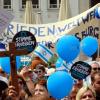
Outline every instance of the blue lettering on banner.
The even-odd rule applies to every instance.
[[[89,21],[95,18],[95,9],[91,11],[84,16],[81,17],[77,19],[73,20],[70,22],[68,22],[60,26],[58,26],[60,25],[56,26],[57,22],[55,25],[55,23],[50,25],[36,26],[38,25],[34,26],[27,26],[27,25],[25,26],[24,24],[20,24],[20,23],[15,25],[11,24],[10,23],[7,29],[7,34],[12,35],[14,35],[20,31],[26,30],[31,32],[31,33],[37,37],[51,36],[51,35],[55,36],[60,34],[58,33],[64,32],[69,29],[72,28],[77,27],[81,25],[81,23],[84,24],[88,23]],[[83,36],[84,35],[88,33],[88,34],[92,33],[91,34],[95,31],[98,31],[99,30],[98,28],[94,28],[91,26],[90,25],[87,29],[81,32]]]
[[[47,31],[48,35],[52,34],[53,36],[56,32],[55,29],[56,31],[55,26],[54,24],[51,29],[51,27],[48,27],[48,33]]]
[[[46,28],[44,27],[38,27],[38,36],[40,37],[44,37],[45,35],[46,34],[42,34],[44,29]]]
[[[48,26],[43,26],[39,27],[41,26],[34,27],[36,26],[31,27],[25,26],[19,24],[18,23],[16,27],[13,26],[15,25],[9,24],[7,31],[7,33],[15,34],[20,31],[26,30],[31,32],[35,35],[37,36],[41,36],[42,37],[48,35],[46,36],[53,35],[57,34],[57,32],[60,33],[60,32],[64,32],[66,30],[71,28],[75,26],[80,26],[81,23],[85,24],[91,20],[95,18],[95,8],[94,10],[90,12],[85,16],[83,16],[71,22],[65,24],[61,26],[56,27],[55,24],[47,27]],[[16,33],[13,33],[13,29],[16,30]],[[47,29],[47,33],[44,33],[44,30]]]
[[[13,34],[14,35],[13,31],[11,30],[15,27],[11,24],[9,24],[7,31],[8,34]]]
[[[38,44],[42,44],[46,46],[50,49],[54,48],[53,44],[54,46],[54,43],[53,42],[48,40],[48,42],[46,41],[37,42],[37,46]]]
[[[60,32],[64,32],[65,30],[66,28],[67,30],[67,25],[63,26],[65,27],[58,27],[58,31]]]

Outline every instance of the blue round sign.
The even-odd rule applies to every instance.
[[[16,48],[19,49],[25,49],[29,52],[27,53],[30,53],[35,49],[36,45],[36,38],[35,37],[31,32],[27,31],[21,31],[17,33],[14,37],[12,41],[16,43]]]
[[[81,80],[86,78],[91,72],[91,67],[88,63],[81,61],[77,61],[79,62],[74,63],[71,68],[70,73],[71,71],[71,76],[76,79],[80,79]]]

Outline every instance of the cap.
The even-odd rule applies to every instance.
[[[5,90],[8,86],[8,79],[6,77],[0,76],[0,91]]]
[[[2,81],[6,83],[8,86],[8,79],[6,77],[0,76],[0,81]]]

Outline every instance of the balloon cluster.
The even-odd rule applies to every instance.
[[[73,83],[73,79],[70,74],[69,74],[65,71],[57,71],[50,76],[49,77],[47,81],[47,87],[50,94],[52,96],[57,99],[61,99],[64,98],[64,97],[69,95],[72,89],[74,81]],[[57,41],[56,46],[56,50],[59,56],[59,57],[56,63],[56,67],[59,67],[63,65],[63,60],[64,60],[68,63],[75,59],[78,55],[80,51],[80,43],[79,41],[75,36],[71,35],[66,35],[62,37]]]
[[[80,52],[80,50],[82,50],[84,54],[88,56],[92,56],[96,51],[98,47],[98,42],[96,38],[89,36],[88,36],[85,38],[80,42],[79,41],[74,35],[66,35],[62,37],[57,41],[56,46],[56,52],[57,52],[59,57],[55,65],[56,65],[56,68],[61,67],[63,65],[63,61],[67,62],[68,63],[72,62],[79,54]],[[50,75],[47,81],[47,86],[48,90],[51,95],[52,96],[57,99],[61,99],[64,98],[64,97],[69,95],[72,89],[74,83],[73,79],[70,74],[69,74],[65,71],[61,70],[63,71],[58,71],[54,72],[51,76]]]
[[[59,56],[60,57],[68,63],[72,61],[79,55],[81,49],[82,51],[85,55],[90,57],[97,51],[98,45],[98,41],[95,37],[89,36],[86,37],[81,40],[81,42],[79,42],[79,40],[73,35],[66,35],[62,37],[61,37],[56,44],[56,50]]]

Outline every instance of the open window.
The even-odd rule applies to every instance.
[[[61,7],[60,6],[60,4],[61,0],[49,0],[48,5],[50,6],[47,8],[51,9],[49,8],[54,9]]]
[[[12,8],[11,4],[12,0],[3,0],[3,8],[9,10],[13,9]]]
[[[39,0],[32,0],[33,9],[34,8],[39,8]],[[26,4],[26,0],[22,0],[22,9],[24,9]]]

